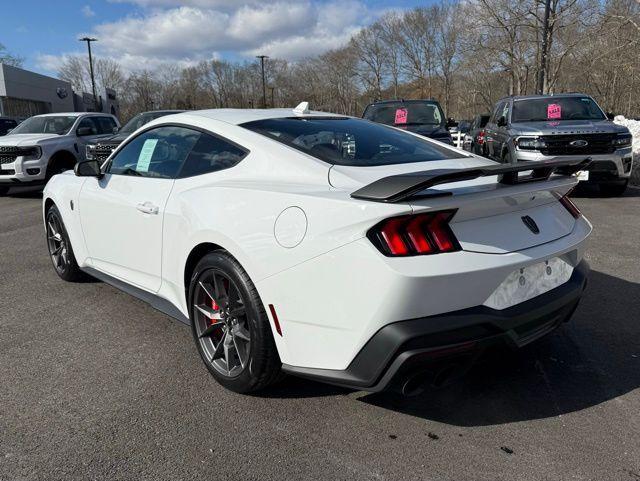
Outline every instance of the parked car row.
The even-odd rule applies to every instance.
[[[579,176],[580,181],[597,184],[602,192],[608,195],[621,195],[627,189],[632,169],[632,135],[626,127],[614,123],[590,96],[578,93],[551,95],[513,96],[498,100],[491,113],[478,114],[471,122],[447,120],[438,102],[433,100],[393,100],[377,102],[368,106],[363,113],[364,118],[406,130],[450,144],[454,144],[476,155],[483,156],[502,164],[516,164],[521,161],[548,161],[589,158],[591,162]],[[454,139],[448,129],[457,126]],[[456,140],[463,133],[464,137],[460,144]]]
[[[447,117],[439,103],[434,99],[414,100],[399,99],[374,102],[365,108],[362,117],[371,121],[388,125],[449,144],[501,163],[516,163],[523,160],[542,161],[590,157],[592,162],[585,172],[579,173],[582,181],[598,184],[603,193],[620,196],[626,189],[631,175],[632,163],[631,134],[626,127],[614,124],[592,98],[583,94],[562,94],[557,95],[508,97],[498,101],[491,113],[478,114],[471,122],[463,121],[457,122]],[[88,159],[105,160],[129,135],[148,122],[162,116],[182,112],[178,110],[161,110],[137,114],[120,130],[117,118],[107,114],[89,113],[49,114],[32,117],[20,124],[14,119],[0,117],[0,166],[0,195],[6,193],[11,186],[45,183],[56,173],[73,167],[76,162]],[[354,141],[346,141],[341,144],[345,149],[353,151],[355,145]],[[450,131],[456,128],[455,140]]]
[[[31,117],[19,124],[14,119],[0,118],[0,133],[5,120],[8,134],[0,138],[0,195],[5,195],[11,187],[15,187],[46,184],[53,175],[73,168],[76,163],[89,159],[106,160],[113,150],[133,132],[147,123],[161,116],[181,112],[177,110],[164,110],[140,113],[130,120],[120,131],[118,119],[111,114],[95,113],[64,113],[39,115]]]

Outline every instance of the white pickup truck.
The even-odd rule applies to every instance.
[[[54,175],[68,169],[72,169],[76,163],[85,159],[86,145],[113,134],[119,126],[118,120],[110,114],[84,113],[59,113],[34,116],[24,121],[7,135],[0,138],[0,195],[5,195],[11,187],[44,184]]]

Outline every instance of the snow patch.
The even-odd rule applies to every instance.
[[[627,127],[633,136],[632,144],[633,156],[633,165],[632,169],[631,184],[640,185],[640,120],[636,120],[628,119],[621,115],[619,115],[614,118],[614,123]]]

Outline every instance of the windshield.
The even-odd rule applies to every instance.
[[[76,116],[36,116],[28,119],[23,122],[10,133],[13,134],[53,134],[64,135],[71,129],[77,118]]]
[[[179,113],[179,111],[161,111],[157,112],[148,112],[139,114],[133,117],[125,126],[120,129],[119,133],[124,134],[130,134],[154,119],[171,114],[175,113]]]
[[[374,166],[440,160],[466,157],[463,154],[412,134],[360,119],[334,117],[312,117],[302,118],[296,117],[260,120],[242,124],[245,128],[261,134],[332,164],[354,166]]]
[[[444,116],[438,102],[391,102],[380,104],[371,105],[364,111],[363,118],[388,125],[443,125]]]
[[[551,97],[547,98],[515,100],[513,104],[513,109],[511,122],[546,121],[575,120],[603,120],[607,118],[594,100],[589,97]]]

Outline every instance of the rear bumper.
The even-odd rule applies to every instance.
[[[583,260],[575,268],[568,282],[546,293],[518,305],[502,310],[495,310],[484,306],[480,306],[428,317],[397,322],[384,326],[368,341],[345,370],[307,368],[283,365],[283,370],[291,374],[320,381],[374,392],[384,390],[393,383],[425,370],[435,361],[440,362],[463,355],[474,356],[491,345],[501,344],[514,348],[519,348],[547,334],[571,317],[586,286],[589,269],[587,262]]]

